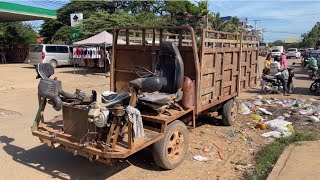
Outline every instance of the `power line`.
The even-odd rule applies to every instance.
[[[297,33],[293,32],[279,31],[264,31],[267,33],[271,33],[284,34],[300,34],[300,35],[305,33]]]

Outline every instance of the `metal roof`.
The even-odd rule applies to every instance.
[[[20,21],[38,20],[51,19],[56,19],[57,15],[57,13],[55,10],[51,10],[42,8],[35,7],[23,5],[13,3],[5,2],[0,2],[0,22]]]

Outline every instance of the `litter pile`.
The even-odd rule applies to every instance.
[[[310,122],[320,122],[320,100],[312,99],[306,99],[302,98],[298,99],[276,99],[278,98],[265,99],[261,96],[257,96],[256,99],[249,100],[245,101],[241,101],[239,105],[239,113],[241,114],[250,116],[253,121],[255,125],[254,127],[263,130],[267,129],[272,131],[270,131],[262,134],[263,137],[273,137],[277,138],[290,136],[294,132],[293,122],[298,119],[305,119],[304,125]]]

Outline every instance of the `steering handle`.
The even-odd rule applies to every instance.
[[[137,76],[139,76],[141,78],[147,77],[151,75],[156,76],[158,76],[153,72],[151,71],[146,68],[139,66],[135,66],[133,69],[133,70]],[[138,69],[142,70],[148,73],[147,75],[142,75],[136,70]]]

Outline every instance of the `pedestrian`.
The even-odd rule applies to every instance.
[[[3,49],[0,53],[0,55],[1,63],[4,64],[6,63],[6,55],[4,50]]]

